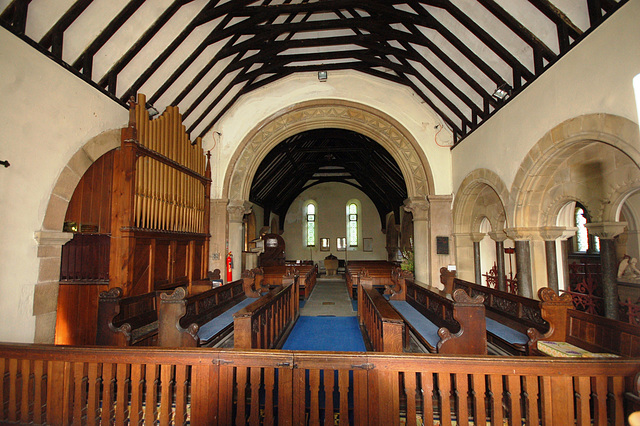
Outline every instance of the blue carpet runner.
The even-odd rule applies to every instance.
[[[315,317],[307,316],[300,316],[282,349],[289,350],[337,351],[352,352],[365,352],[366,348],[360,330],[357,317],[327,317],[319,316]]]

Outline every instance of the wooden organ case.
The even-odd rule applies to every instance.
[[[164,113],[154,119],[149,118],[144,95],[138,95],[138,100],[131,99],[129,125],[122,129],[121,147],[109,153],[112,182],[101,186],[110,186],[110,199],[101,200],[102,209],[110,208],[110,220],[101,232],[100,238],[87,239],[80,225],[73,240],[62,248],[61,288],[66,284],[83,284],[85,291],[70,298],[59,297],[56,330],[56,343],[69,344],[94,344],[96,330],[85,331],[82,336],[59,337],[58,330],[73,330],[74,324],[61,324],[61,321],[73,322],[78,321],[95,324],[97,316],[97,294],[104,289],[120,287],[124,297],[183,286],[189,289],[206,284],[208,265],[210,194],[211,173],[209,160],[204,154],[200,137],[191,143],[183,125],[181,115],[176,107],[168,106]],[[100,267],[85,264],[90,259],[77,253],[90,253],[93,239],[98,245],[103,261]],[[86,286],[99,282],[100,288],[91,292],[90,298],[96,300],[82,300],[87,293]],[[99,190],[96,185],[84,184],[84,198],[92,198],[85,193]],[[74,241],[82,247],[73,248]],[[101,275],[93,277],[95,271]]]

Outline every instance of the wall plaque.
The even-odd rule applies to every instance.
[[[449,253],[449,237],[443,236],[439,236],[437,237],[436,238],[436,248],[437,254],[442,255],[448,255]]]

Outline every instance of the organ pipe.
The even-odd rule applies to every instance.
[[[199,136],[193,144],[189,138],[177,107],[170,106],[158,117],[151,120],[146,108],[146,97],[140,93],[137,102],[131,101],[130,106],[135,122],[137,143],[140,147],[136,163],[135,182],[134,220],[136,228],[175,232],[206,233],[205,203],[207,183],[211,180],[207,177],[207,159],[202,148],[202,140]]]

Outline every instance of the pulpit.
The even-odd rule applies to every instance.
[[[336,275],[339,263],[337,257],[331,254],[325,258],[324,263],[327,275]]]

